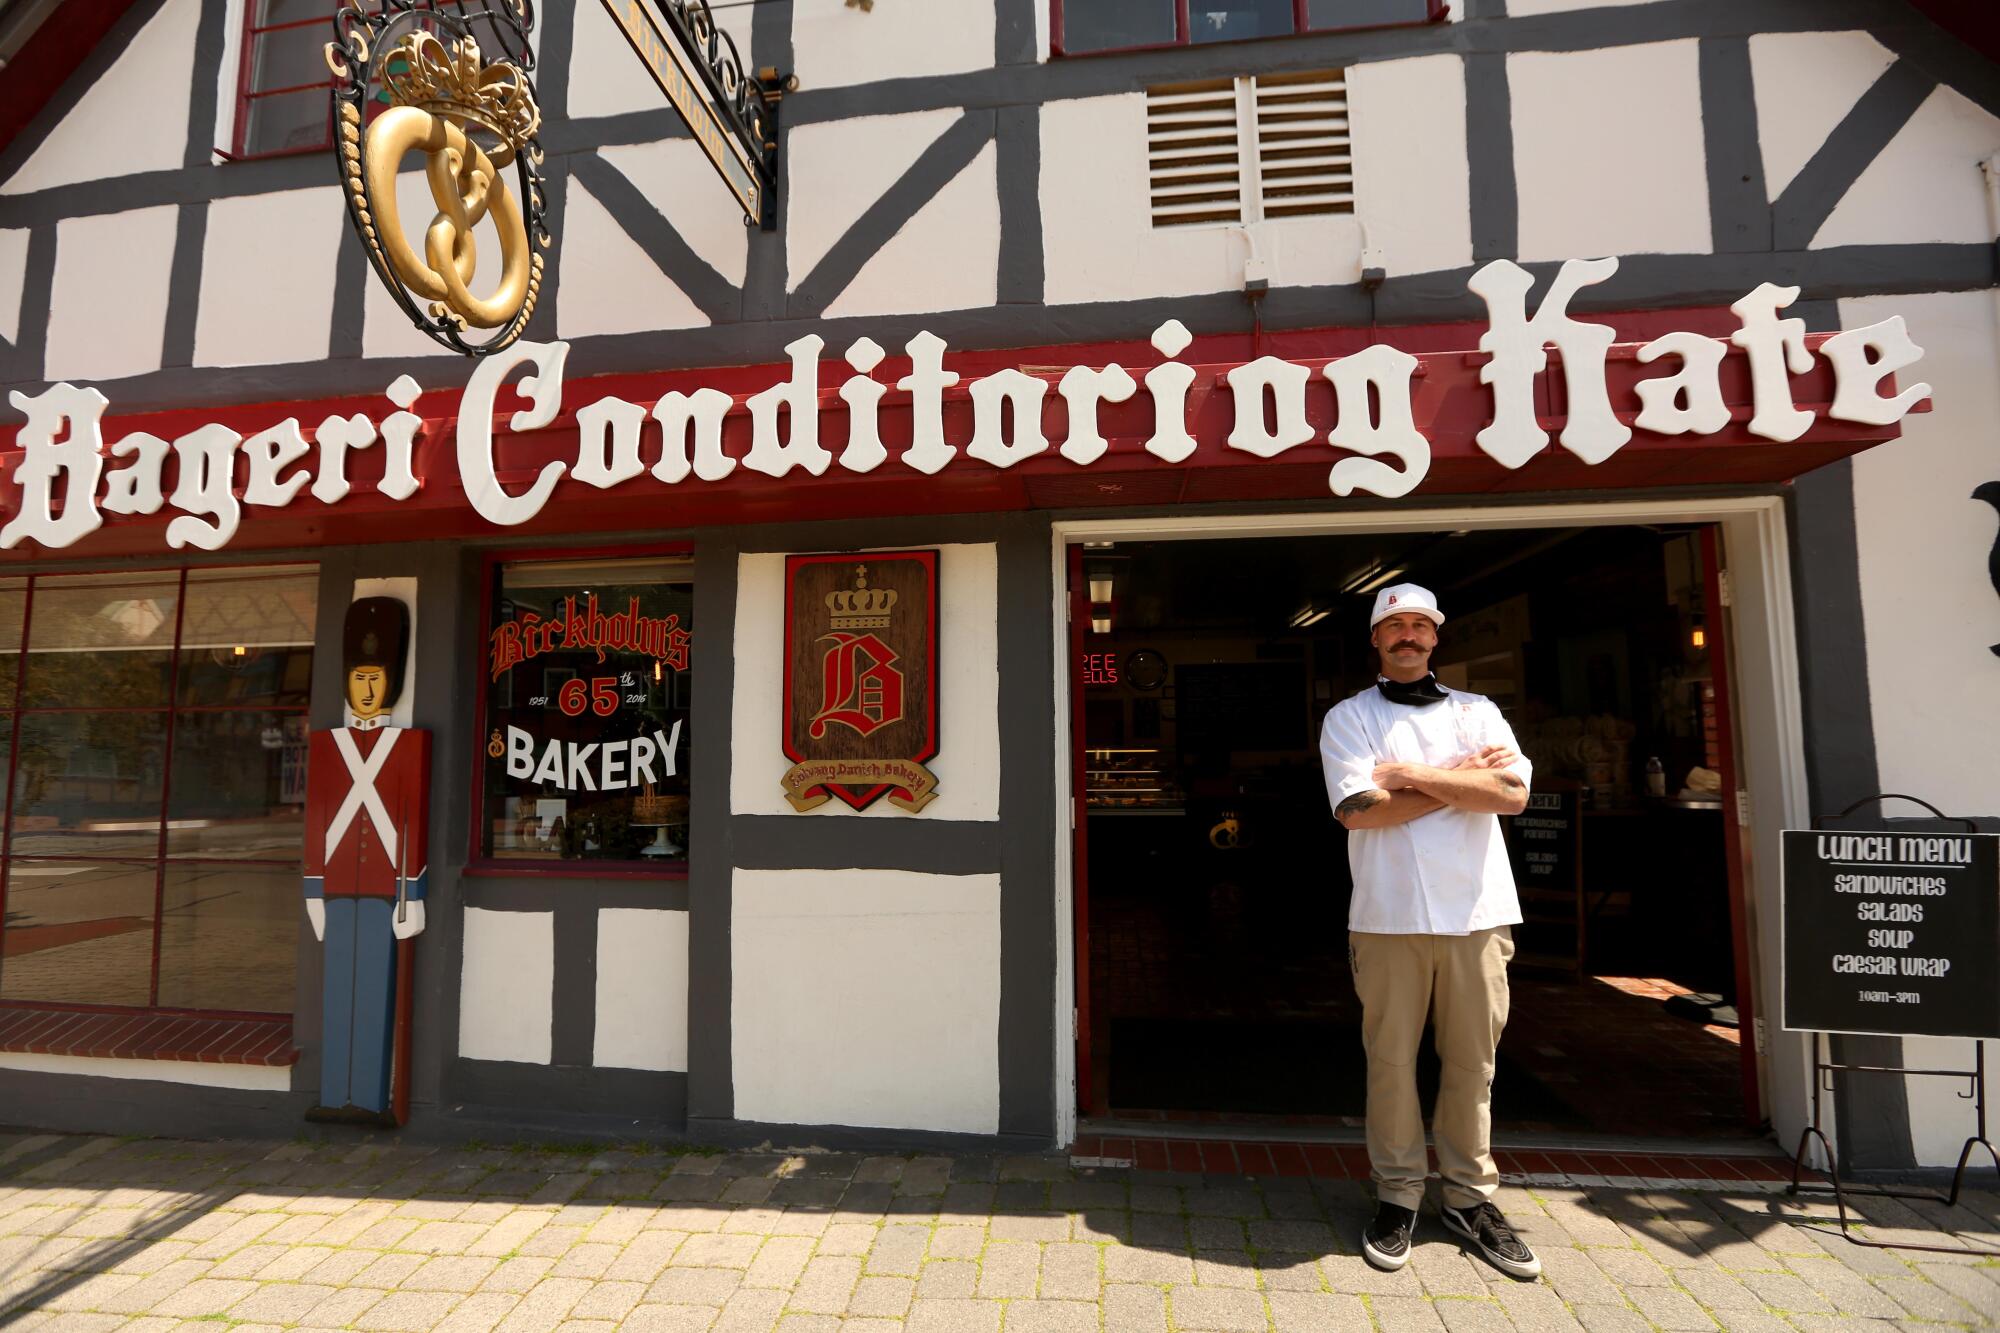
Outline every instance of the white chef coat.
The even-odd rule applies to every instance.
[[[1461,935],[1522,921],[1515,884],[1497,815],[1466,812],[1449,806],[1397,826],[1349,831],[1348,848],[1354,886],[1348,929],[1363,933]],[[1336,705],[1325,717],[1319,744],[1329,799],[1335,808],[1348,797],[1375,787],[1371,771],[1380,762],[1411,762],[1443,768],[1489,744],[1517,748],[1515,738],[1497,707],[1483,696],[1449,689],[1444,701],[1417,706],[1393,703],[1373,685]],[[1533,772],[1525,755],[1508,767],[1527,785]]]

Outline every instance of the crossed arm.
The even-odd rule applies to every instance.
[[[1516,814],[1526,807],[1527,788],[1520,778],[1505,767],[1519,758],[1518,753],[1504,746],[1488,746],[1448,767],[1393,762],[1376,765],[1371,775],[1376,787],[1349,796],[1336,807],[1335,815],[1348,830],[1384,828],[1402,824],[1448,806],[1473,813]]]

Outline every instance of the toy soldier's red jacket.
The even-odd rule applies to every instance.
[[[427,883],[427,838],[431,732],[383,726],[374,729],[346,728],[311,733],[309,738],[304,875],[308,896],[397,898],[399,873],[406,878],[408,899],[422,901]]]

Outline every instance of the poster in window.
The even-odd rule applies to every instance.
[[[783,748],[793,765],[782,777],[786,798],[797,811],[814,810],[835,799],[857,811],[883,799],[906,813],[920,813],[936,796],[937,778],[925,765],[938,754],[937,551],[912,551],[788,556],[786,570]]]
[[[692,569],[685,558],[652,557],[617,561],[524,562],[500,567],[486,649],[485,769],[483,787],[485,853],[506,859],[628,861],[663,867],[685,861],[689,838],[688,757],[691,691]]]

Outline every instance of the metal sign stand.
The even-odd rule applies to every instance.
[[[1830,1193],[1836,1204],[1840,1234],[1851,1243],[1865,1247],[1947,1253],[1979,1253],[2000,1255],[2000,1250],[1968,1245],[1950,1246],[1875,1241],[1854,1235],[1846,1201],[1849,1195],[1932,1201],[1954,1208],[1961,1195],[1965,1173],[1975,1147],[1984,1147],[2000,1171],[2000,1153],[1987,1136],[1986,1093],[1986,1066],[1982,1039],[1973,1038],[1974,1060],[1972,1069],[1926,1069],[1837,1063],[1832,1060],[1828,1033],[1815,1031],[1811,1123],[1801,1134],[1788,1194]],[[1968,1080],[1968,1089],[1957,1096],[1974,1103],[1975,1131],[1963,1146],[1947,1192],[1860,1185],[1841,1181],[1838,1155],[1822,1124],[1822,1095],[1833,1092],[1836,1073],[1959,1078]],[[1829,1165],[1827,1182],[1803,1181],[1808,1148],[1817,1139]],[[1930,803],[1908,795],[1887,793],[1857,801],[1832,819],[1842,819],[1864,805],[1898,798],[1924,807],[1940,820],[1952,820]],[[1970,832],[1978,829],[1971,820],[1963,820]],[[1815,818],[1815,829],[1825,822]]]

